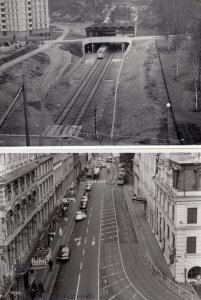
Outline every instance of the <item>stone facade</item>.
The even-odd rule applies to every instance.
[[[134,174],[137,173],[139,178],[138,187],[138,195],[145,197],[146,201],[146,213],[147,219],[165,256],[167,262],[170,266],[171,271],[176,281],[181,282],[191,282],[196,281],[199,274],[201,274],[201,181],[201,162],[199,154],[184,154],[138,154],[134,160]],[[137,166],[135,173],[135,165]]]
[[[5,299],[10,299],[10,293],[20,291],[20,299],[23,299],[23,292],[30,284],[31,280],[30,265],[30,261],[39,246],[43,245],[45,246],[49,244],[48,237],[48,231],[62,201],[62,197],[70,187],[74,179],[73,154],[58,154],[52,155],[42,154],[29,156],[28,154],[23,157],[15,154],[0,154],[0,160],[5,171],[1,173],[0,180],[0,286],[1,287],[0,295],[4,295]],[[12,161],[15,166],[12,166]]]

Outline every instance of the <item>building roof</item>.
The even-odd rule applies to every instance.
[[[4,184],[14,180],[27,173],[34,169],[38,166],[38,164],[35,160],[27,165],[25,165],[12,171],[1,176],[0,177],[0,184]]]
[[[170,160],[173,162],[180,164],[201,164],[201,153],[170,153]]]
[[[98,22],[96,23],[95,23],[85,28],[85,30],[96,29],[121,29],[130,27],[134,28],[134,24],[131,22],[127,22],[117,23],[119,24],[115,23],[115,24],[111,22],[109,23]]]
[[[47,160],[53,156],[52,154],[50,155],[44,156],[37,159],[32,162],[27,164],[12,171],[0,176],[0,184],[4,184],[15,180],[16,179],[33,170],[41,163]]]

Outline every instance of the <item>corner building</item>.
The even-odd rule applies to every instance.
[[[49,15],[48,0],[0,0],[0,32],[1,36],[16,37],[23,37],[38,33],[43,34],[49,34]]]
[[[72,156],[71,154],[52,155],[42,154],[0,154],[0,229],[0,295],[5,299],[12,299],[13,295],[18,296],[18,299],[24,299],[25,289],[29,288],[32,279],[33,273],[30,269],[30,262],[36,251],[39,246],[47,244],[48,230],[54,217],[56,216],[58,209],[62,202],[62,197],[69,187],[70,187],[73,169]],[[72,166],[71,171],[69,168],[70,164]]]
[[[201,274],[201,181],[201,160],[199,154],[184,154],[141,154],[136,156],[134,160],[134,177],[136,172],[139,177],[138,195],[145,198],[146,202],[146,216],[149,223],[173,275],[176,281],[181,282],[196,282]]]

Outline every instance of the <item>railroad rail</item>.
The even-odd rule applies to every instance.
[[[115,54],[115,52],[106,52],[105,59],[101,60],[96,60],[95,64],[93,65],[92,69],[90,69],[82,80],[80,85],[77,90],[74,91],[67,104],[64,106],[55,120],[55,124],[60,125],[80,125],[84,119],[90,106],[94,99],[97,90],[100,85],[101,81],[108,69]]]

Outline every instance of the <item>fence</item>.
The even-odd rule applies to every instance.
[[[144,258],[149,268],[155,277],[163,283],[169,289],[182,298],[186,300],[192,300],[194,299],[194,295],[190,292],[179,285],[172,281],[168,278],[155,266],[150,257],[148,253],[146,251]]]

